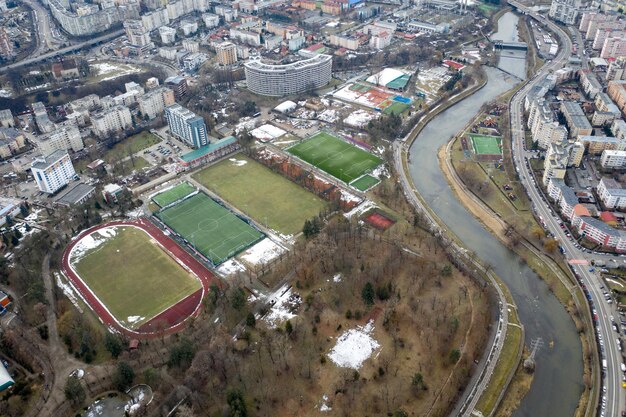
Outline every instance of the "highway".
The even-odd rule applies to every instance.
[[[36,0],[24,0],[22,1],[33,9],[33,25],[35,28],[37,39],[37,46],[31,55],[32,58],[43,54],[48,51],[56,48],[65,41],[64,37],[60,34],[55,22],[50,22],[52,18],[47,10]]]
[[[560,49],[553,62],[547,64],[520,90],[512,98],[510,107],[513,159],[522,183],[525,187],[537,215],[542,217],[546,227],[560,243],[568,260],[589,260],[598,256],[588,254],[579,250],[560,227],[561,220],[553,215],[533,177],[528,166],[524,148],[525,144],[523,110],[524,98],[531,88],[551,72],[564,66],[571,54],[572,42],[562,28],[540,15],[531,11],[517,1],[509,0],[509,3],[547,26],[559,37]],[[573,270],[591,294],[598,318],[596,329],[597,335],[603,347],[601,354],[608,361],[602,382],[604,392],[600,392],[600,410],[598,415],[602,417],[618,417],[624,409],[624,396],[621,391],[622,373],[620,367],[623,361],[618,342],[619,334],[613,330],[611,317],[620,317],[615,309],[604,298],[599,277],[592,273],[589,265],[573,265]],[[579,43],[579,48],[584,46]]]

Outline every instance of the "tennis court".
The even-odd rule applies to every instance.
[[[187,196],[196,191],[196,188],[186,182],[184,182],[160,193],[152,197],[152,200],[161,207],[164,207],[170,204],[182,199]]]
[[[265,235],[203,193],[199,193],[179,203],[156,214],[158,218],[179,235],[192,247],[211,261],[214,265],[218,265],[262,239]]]
[[[473,148],[475,155],[502,155],[501,138],[498,136],[480,135],[474,134],[469,135]]]
[[[313,165],[344,182],[348,183],[360,177],[381,164],[383,161],[376,156],[344,141],[326,132],[319,132],[308,139],[287,149],[288,152],[298,157],[309,164]]]
[[[350,185],[360,191],[364,192],[377,185],[380,181],[379,179],[368,174],[367,174],[350,183]]]

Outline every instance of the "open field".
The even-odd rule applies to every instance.
[[[326,206],[326,202],[287,179],[256,162],[242,155],[238,155],[230,160],[224,160],[217,164],[206,168],[194,174],[194,179],[213,191],[241,211],[272,229],[284,234],[295,234],[302,230],[304,221],[317,215]]]
[[[87,251],[75,264],[75,269],[82,279],[119,322],[130,328],[137,328],[158,314],[200,289],[202,285],[197,279],[182,268],[165,252],[153,242],[148,234],[141,230],[133,227],[115,227],[115,234],[92,250]]]
[[[368,190],[379,183],[380,181],[379,179],[368,174],[366,174],[360,178],[350,183],[350,185],[360,191],[364,192]]]
[[[111,62],[105,61],[101,62],[93,63],[89,65],[91,73],[88,79],[88,82],[98,82],[110,80],[123,76],[136,73],[143,72],[142,68],[129,64],[118,62]]]
[[[102,159],[109,163],[114,163],[123,158],[127,157],[132,153],[136,153],[153,145],[160,143],[161,139],[149,132],[145,131],[130,137],[114,145],[113,148],[107,151]]]
[[[478,155],[502,155],[502,145],[501,138],[496,136],[481,135],[473,134],[469,134],[470,140],[471,140],[474,152]]]
[[[205,256],[215,265],[219,264],[250,246],[264,237],[262,233],[213,200],[204,193],[200,193],[156,214],[159,218],[192,246],[196,250]]]
[[[152,197],[152,200],[161,207],[164,207],[181,199],[196,191],[196,188],[186,182],[183,182],[179,184]]]
[[[348,183],[361,176],[382,163],[381,159],[374,155],[327,133],[323,132],[319,132],[310,138],[287,149],[288,152],[313,165],[333,176],[347,183]]]

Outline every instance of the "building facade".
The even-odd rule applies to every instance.
[[[129,109],[125,106],[117,105],[105,111],[95,114],[91,119],[95,134],[101,137],[105,136],[113,132],[117,132],[126,129],[132,125],[132,116]]]
[[[58,150],[44,157],[33,160],[31,167],[32,172],[40,191],[50,194],[54,193],[68,184],[76,175],[75,171],[68,153],[62,150]]]
[[[193,147],[198,148],[206,145],[209,143],[207,130],[204,120],[191,111],[177,104],[165,108],[165,114],[171,133],[184,142]]]

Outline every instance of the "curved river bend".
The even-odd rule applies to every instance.
[[[582,350],[580,340],[573,322],[563,307],[543,282],[518,256],[503,245],[474,218],[455,197],[440,168],[437,156],[438,149],[465,126],[483,104],[512,88],[517,81],[497,69],[487,67],[488,84],[471,96],[436,116],[422,131],[411,146],[409,168],[414,185],[426,202],[447,226],[453,232],[462,240],[465,246],[473,251],[485,262],[489,264],[508,286],[518,307],[519,316],[526,329],[525,341],[527,345],[536,337],[543,337],[544,345],[536,355],[537,369],[531,389],[513,416],[544,417],[573,417],[582,389]],[[553,349],[549,347],[549,341],[554,341]]]

